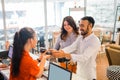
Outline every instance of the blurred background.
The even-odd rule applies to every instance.
[[[95,31],[97,36],[101,39],[101,36],[103,39],[103,35],[111,35],[110,40],[114,40],[116,39],[115,36],[117,32],[117,28],[119,28],[120,26],[120,21],[119,23],[120,17],[120,10],[119,5],[120,7],[120,1],[118,0],[75,0],[0,0],[1,1],[0,4],[0,49],[4,49],[5,47],[5,42],[8,41],[9,41],[11,45],[13,41],[13,37],[16,31],[17,31],[21,28],[26,26],[31,27],[35,30],[38,36],[38,41],[37,48],[42,47],[51,48],[54,46],[55,40],[60,31],[60,30],[62,23],[62,19],[66,16],[70,15],[75,19],[76,23],[77,25],[81,17],[86,16],[92,16],[94,17],[96,22],[94,31]]]

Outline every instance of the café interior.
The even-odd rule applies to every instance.
[[[28,26],[32,28],[36,31],[38,41],[35,49],[31,50],[32,55],[40,55],[40,51],[41,47],[43,47],[47,49],[51,49],[54,47],[56,40],[60,33],[63,18],[66,16],[72,16],[74,19],[77,25],[78,28],[79,26],[79,21],[82,17],[86,16],[90,16],[94,17],[95,21],[95,24],[93,30],[94,34],[98,37],[101,43],[101,45],[96,58],[96,70],[97,80],[120,80],[120,1],[118,0],[68,0],[1,0],[0,5],[0,80],[9,80],[9,65],[7,65],[8,61],[10,61],[8,55],[10,47],[13,43],[13,40],[15,32],[19,30],[23,27]],[[40,80],[47,80],[45,79],[37,79]]]

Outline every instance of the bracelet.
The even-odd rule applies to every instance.
[[[38,58],[37,61],[40,62],[42,61]]]

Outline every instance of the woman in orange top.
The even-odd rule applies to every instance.
[[[41,76],[43,72],[45,63],[47,58],[51,57],[49,55],[45,55],[45,53],[42,54],[44,55],[40,56],[40,60],[41,60],[40,64],[38,67],[37,61],[33,60],[31,56],[29,55],[29,51],[33,48],[35,48],[37,41],[37,39],[35,31],[31,28],[26,27],[24,28],[23,28],[18,32],[15,33],[13,45],[13,52],[11,65],[10,72],[10,80],[36,80],[36,78]]]

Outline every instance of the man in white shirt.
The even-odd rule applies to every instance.
[[[78,80],[95,80],[96,78],[96,57],[100,47],[100,42],[98,38],[96,37],[92,31],[92,29],[94,25],[95,22],[93,18],[89,16],[86,16],[84,17],[80,20],[79,27],[81,34],[73,44],[63,49],[58,51],[54,50],[50,50],[52,51],[52,55],[57,58],[66,57],[68,59],[70,59],[74,61],[75,63],[77,60],[77,72],[76,74],[78,78],[75,79]]]

